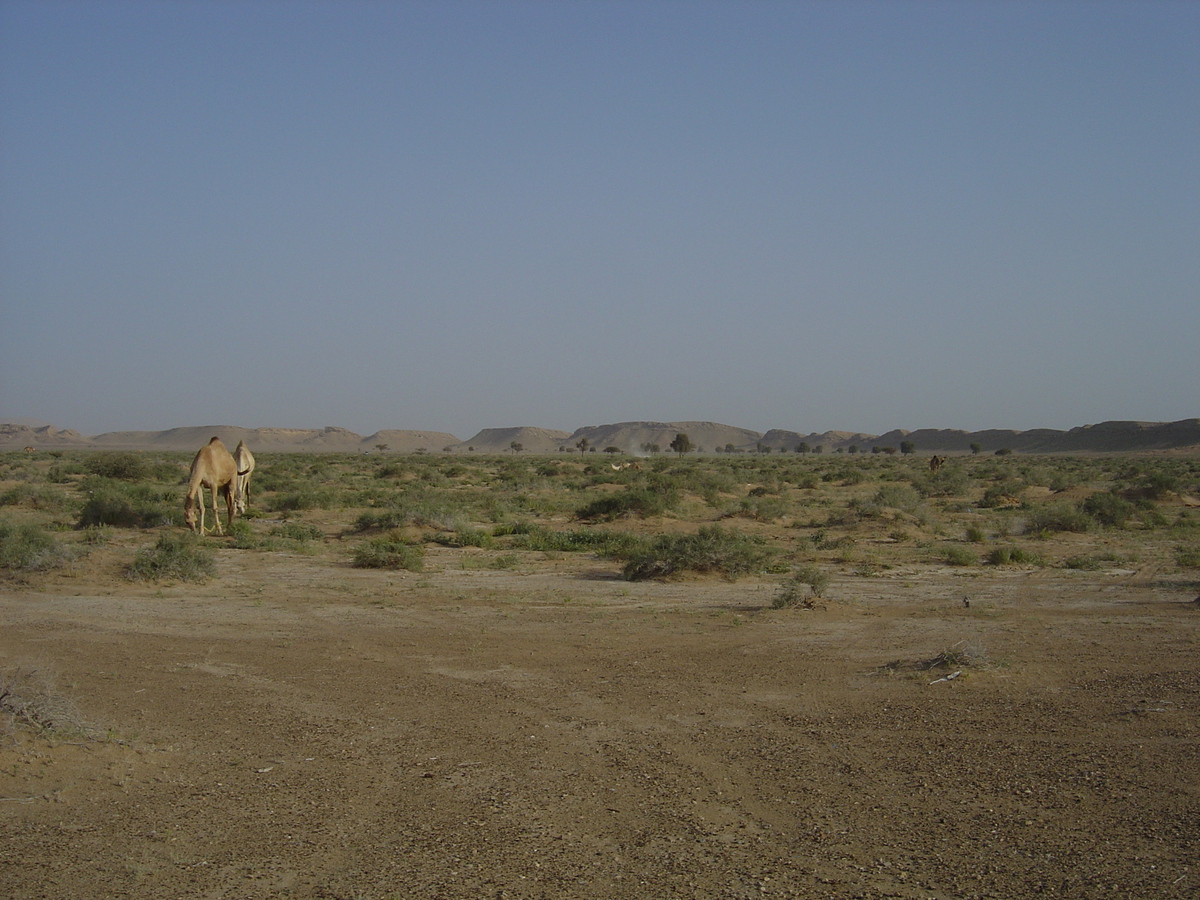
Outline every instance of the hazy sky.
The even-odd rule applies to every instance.
[[[1174,420],[1200,415],[1200,2],[897,2],[381,1],[74,2],[0,0],[0,421],[26,416],[87,433],[197,425],[434,429],[466,439],[483,427],[530,425],[560,429],[630,420],[709,420],[760,430],[1072,427],[1111,419]]]

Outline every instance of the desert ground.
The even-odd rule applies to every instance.
[[[0,517],[7,546],[0,582],[0,895],[11,898],[915,898],[1195,898],[1200,890],[1200,458],[953,457],[935,475],[921,456],[656,458],[618,472],[605,454],[482,458],[260,454],[247,517],[225,533],[183,540],[182,504],[189,454],[0,453]],[[712,530],[751,541],[757,561],[727,569],[717,562],[631,578],[630,562],[657,540]],[[209,574],[136,569],[157,548],[175,546],[209,559]],[[13,555],[35,532],[50,541],[39,554]]]

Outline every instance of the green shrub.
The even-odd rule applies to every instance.
[[[958,566],[972,566],[976,564],[978,560],[976,553],[969,548],[954,546],[946,549],[945,554],[945,560],[949,565]]]
[[[1091,495],[1082,502],[1081,509],[1103,526],[1119,528],[1123,527],[1134,512],[1134,505],[1113,492],[1099,492]]]
[[[1065,502],[1051,504],[1031,510],[1027,518],[1025,526],[1027,532],[1032,533],[1055,532],[1087,532],[1091,526],[1092,519],[1076,505]]]
[[[631,488],[621,493],[600,498],[579,509],[575,514],[578,519],[608,521],[626,516],[649,517],[662,515],[679,504],[678,494],[673,490],[656,490],[645,488]]]
[[[60,490],[45,486],[38,486],[25,484],[14,487],[0,495],[0,506],[10,506],[21,507],[43,511],[60,511],[67,506],[67,498]]]
[[[94,453],[85,458],[83,465],[87,472],[100,477],[125,481],[142,481],[148,477],[150,468],[143,456],[135,452],[114,452],[109,451]]]
[[[422,570],[424,562],[424,547],[407,543],[394,534],[371,539],[355,550],[352,563],[355,567],[368,568],[400,569],[416,572]]]
[[[1175,561],[1177,566],[1184,568],[1200,568],[1200,546],[1196,545],[1182,545],[1175,548]]]
[[[324,535],[320,528],[315,526],[297,522],[289,522],[281,525],[272,527],[268,533],[272,536],[280,537],[290,540],[305,542],[315,540],[322,540]]]
[[[199,537],[190,532],[162,534],[154,547],[138,551],[134,560],[126,569],[126,577],[132,580],[154,580],[175,579],[183,581],[203,581],[217,573],[213,553],[201,545]]]
[[[653,540],[643,549],[633,552],[622,573],[627,580],[640,580],[669,576],[686,571],[708,574],[720,574],[732,580],[741,575],[764,570],[771,556],[760,539],[723,529],[719,526],[704,526],[697,533],[689,535],[663,535]]]
[[[29,524],[13,524],[0,519],[0,569],[19,570],[43,570],[57,567],[69,560],[74,555],[55,538],[37,526]]]
[[[1038,557],[1022,548],[1013,546],[995,547],[987,554],[987,562],[992,565],[1012,565],[1033,564],[1038,561]]]
[[[983,529],[973,524],[966,529],[966,540],[973,543],[982,543],[985,539],[985,535]]]
[[[142,485],[123,485],[111,483],[96,482],[80,513],[77,525],[82,528],[104,525],[131,528],[170,525],[182,520],[182,505],[173,494]]]

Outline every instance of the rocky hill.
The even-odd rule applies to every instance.
[[[513,427],[483,429],[468,441],[456,443],[450,450],[454,452],[497,453],[511,452],[514,444],[520,445],[522,452],[543,453],[554,453],[566,445],[571,436],[568,432],[531,427]]]
[[[879,435],[841,431],[805,434],[776,428],[764,433],[711,422],[629,422],[581,427],[573,433],[533,427],[488,428],[465,442],[445,432],[410,430],[382,430],[365,437],[338,426],[319,429],[253,428],[219,425],[179,427],[162,431],[109,432],[89,437],[72,430],[20,422],[0,424],[0,449],[150,449],[195,451],[215,435],[232,448],[240,439],[257,452],[367,452],[404,453],[423,451],[433,453],[507,453],[515,441],[525,453],[555,453],[575,449],[582,440],[598,451],[614,446],[624,453],[639,454],[652,444],[665,454],[677,433],[686,433],[697,452],[711,453],[718,450],[754,451],[760,447],[790,452],[803,443],[828,453],[856,446],[865,453],[875,446],[899,448],[902,442],[911,442],[918,453],[968,453],[975,444],[984,452],[1006,449],[1021,453],[1200,452],[1200,417],[1168,423],[1112,421],[1060,431],[1051,429],[966,431],[946,429],[895,430]]]
[[[731,445],[736,448],[753,449],[761,436],[757,432],[711,422],[626,422],[617,424],[582,427],[571,435],[568,442],[573,448],[586,438],[589,446],[601,451],[609,447],[616,447],[624,452],[635,454],[643,453],[646,446],[656,444],[661,452],[669,453],[669,447],[679,433],[686,434],[697,452],[710,452]]]

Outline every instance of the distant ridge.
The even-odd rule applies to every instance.
[[[458,442],[451,448],[453,452],[499,453],[512,451],[514,444],[519,445],[522,452],[541,453],[557,452],[572,436],[566,432],[532,427],[484,428],[468,441]]]
[[[968,453],[976,444],[983,453],[1006,449],[1021,453],[1200,452],[1200,417],[1167,423],[1112,421],[1062,431],[1053,429],[964,431],[948,429],[895,430],[879,435],[840,431],[804,434],[791,430],[775,429],[762,433],[712,422],[629,422],[581,427],[572,433],[535,427],[485,428],[467,442],[445,432],[410,430],[382,430],[365,437],[332,425],[321,429],[249,428],[220,425],[178,427],[162,431],[109,432],[89,437],[76,431],[43,424],[31,425],[29,420],[0,424],[0,449],[145,449],[195,451],[215,435],[232,448],[240,439],[257,452],[366,452],[405,453],[417,452],[482,453],[511,452],[513,443],[520,444],[522,452],[542,454],[576,450],[583,439],[598,452],[613,446],[623,453],[640,454],[653,444],[666,454],[676,434],[685,432],[698,452],[770,450],[792,452],[803,443],[830,453],[855,447],[865,453],[876,447],[900,447],[901,442],[910,441],[918,453]]]

